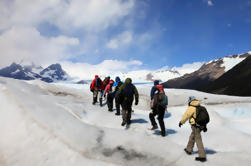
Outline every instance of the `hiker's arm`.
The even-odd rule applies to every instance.
[[[151,99],[152,100],[154,96],[154,93],[156,89],[155,85],[154,87],[152,87],[150,95]]]
[[[139,99],[139,97],[137,89],[135,86],[133,86],[134,88],[135,101],[138,101]]]
[[[191,118],[194,113],[194,108],[190,106],[189,106],[183,116],[180,122],[182,123],[180,124],[184,124],[187,120]]]

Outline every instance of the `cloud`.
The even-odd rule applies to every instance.
[[[128,15],[129,15],[134,6],[134,0],[72,0],[28,0],[24,1],[20,0],[15,0],[11,1],[7,0],[0,1],[0,6],[1,10],[4,9],[0,13],[1,27],[0,29],[4,29],[14,25],[38,26],[42,22],[48,22],[56,26],[60,29],[67,31],[71,31],[79,29],[90,31],[100,31],[117,24],[119,20]]]
[[[212,1],[213,0],[208,0],[207,2],[208,6],[213,6],[214,5]]]
[[[61,59],[66,59],[72,56],[72,53],[70,53],[70,49],[75,47],[79,45],[79,40],[76,38],[71,38],[63,35],[55,37],[45,37],[40,34],[35,28],[31,27],[13,27],[0,35],[0,48],[1,52],[0,57],[1,57],[0,66],[4,66],[8,65],[13,62],[28,61],[43,65],[44,64],[48,64],[54,62],[56,62]]]
[[[132,42],[133,38],[132,32],[128,31],[125,31],[109,41],[110,42],[106,43],[106,47],[112,49],[117,49],[118,47],[130,44]]]
[[[142,62],[137,60],[123,61],[117,60],[104,60],[104,61],[98,64],[94,64],[94,65],[86,63],[74,63],[66,61],[61,62],[61,64],[63,68],[67,73],[73,77],[78,77],[84,79],[91,79],[97,74],[102,76],[113,75],[117,73],[123,72],[127,72],[137,68],[141,66],[142,64]]]
[[[4,61],[0,62],[0,65],[6,65],[12,61],[18,61],[22,59],[44,63],[59,61],[72,57],[74,53],[75,59],[79,56],[87,58],[87,60],[93,50],[100,50],[95,52],[95,58],[93,55],[92,59],[98,59],[104,46],[106,47],[105,39],[106,35],[110,33],[110,28],[117,26],[121,27],[121,21],[125,21],[130,17],[132,17],[132,11],[135,7],[135,0],[35,0],[0,0],[0,41],[1,57],[5,57]],[[125,30],[121,34],[110,40],[110,43],[106,45],[112,49],[130,44],[133,32],[129,31]],[[51,31],[56,31],[52,37]],[[55,27],[55,30],[51,30],[50,27]],[[46,25],[42,29],[40,25]]]

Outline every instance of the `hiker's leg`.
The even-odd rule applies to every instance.
[[[153,109],[152,112],[149,113],[149,118],[151,122],[152,126],[157,126],[157,124],[155,120],[155,116],[158,114],[155,112],[158,112]]]
[[[206,158],[206,155],[202,140],[201,136],[201,132],[200,128],[196,127],[195,130],[195,141],[198,149],[199,157],[204,158]]]
[[[165,127],[164,120],[165,109],[159,109],[158,119],[161,130],[161,135],[164,136],[166,135]]]
[[[195,127],[193,126],[191,126],[192,131],[190,136],[189,139],[186,149],[188,152],[193,152],[193,148],[195,143]]]

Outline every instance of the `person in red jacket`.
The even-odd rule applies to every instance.
[[[104,86],[103,82],[99,77],[98,75],[95,75],[95,77],[90,86],[91,93],[92,91],[93,93],[93,106],[97,101],[98,95],[99,97],[100,106],[102,106],[102,91],[104,90]]]
[[[104,96],[104,98],[106,94],[108,94],[107,99],[107,101],[108,111],[112,112],[113,110],[113,102],[114,96],[113,87],[114,81],[112,80],[110,80],[108,85],[107,85],[105,89]]]

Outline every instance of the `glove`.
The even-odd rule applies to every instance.
[[[92,89],[89,90],[92,92],[94,92],[94,90]]]
[[[207,128],[206,125],[203,129],[203,132],[207,132]]]
[[[138,100],[136,100],[135,103],[135,105],[138,105]]]
[[[181,121],[180,123],[179,121],[179,127],[183,126],[182,125]]]
[[[106,97],[106,94],[104,94],[104,97]]]

